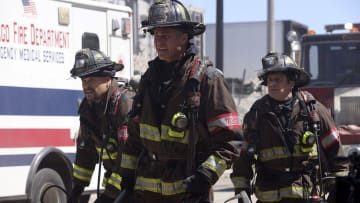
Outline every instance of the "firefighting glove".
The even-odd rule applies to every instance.
[[[95,203],[113,203],[114,201],[114,199],[109,197],[106,195],[103,194],[99,196],[94,202]]]
[[[75,184],[70,195],[69,200],[68,198],[68,203],[78,203],[80,202],[80,198],[83,191],[84,191],[84,187],[79,185]]]
[[[196,172],[195,174],[191,176],[186,178],[183,183],[184,183],[186,188],[186,192],[190,194],[192,198],[193,197],[204,197],[208,196],[209,191],[211,187],[211,185],[207,177],[201,173],[200,172]]]

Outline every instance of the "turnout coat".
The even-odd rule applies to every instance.
[[[149,63],[149,67],[140,82],[138,97],[142,99],[138,102],[134,98],[134,104],[138,107],[138,113],[129,120],[129,138],[126,142],[122,156],[121,169],[121,177],[136,177],[135,191],[156,196],[162,200],[168,198],[180,202],[185,195],[185,187],[183,182],[187,176],[192,175],[187,173],[188,155],[191,148],[190,141],[191,137],[195,138],[195,156],[194,160],[195,170],[200,171],[208,177],[213,185],[226,169],[230,168],[234,158],[238,156],[240,151],[235,141],[240,138],[242,132],[237,111],[231,95],[220,71],[198,60],[197,56],[187,55],[180,63],[178,74],[169,81],[159,84],[159,75],[164,74],[160,71],[161,61],[157,58]],[[173,118],[179,112],[185,113],[190,122],[182,132],[174,133]],[[201,74],[201,79],[198,91],[190,92],[186,87],[187,82],[202,65],[205,66]],[[197,95],[200,103],[197,107],[197,116],[193,119],[189,117],[189,106],[187,102],[189,95]],[[160,86],[167,83],[163,94],[158,92]],[[155,200],[148,196],[148,201]]]
[[[114,79],[109,90],[107,99],[100,103],[89,103],[85,97],[79,106],[80,124],[79,134],[77,138],[77,148],[74,166],[73,178],[74,183],[83,186],[89,186],[92,176],[96,178],[98,174],[93,174],[96,165],[100,159],[106,171],[103,178],[103,185],[105,189],[104,193],[110,197],[115,198],[120,190],[120,185],[121,179],[119,173],[119,167],[121,160],[121,153],[124,143],[128,137],[127,128],[127,115],[132,105],[132,97],[134,96],[134,92],[129,90],[129,88],[119,84]]]
[[[244,116],[244,136],[249,144],[249,148],[242,153],[240,158],[235,161],[231,178],[237,193],[243,190],[250,192],[251,181],[254,179],[254,170],[256,173],[256,181],[254,190],[257,199],[263,202],[273,202],[289,198],[306,199],[310,197],[312,189],[314,189],[314,182],[311,178],[312,175],[319,177],[319,174],[313,170],[318,163],[317,159],[318,155],[316,144],[304,147],[303,142],[303,138],[307,131],[311,131],[312,119],[305,108],[305,104],[316,99],[308,92],[301,91],[297,94],[287,126],[281,126],[278,114],[271,104],[269,96],[267,95],[255,102],[248,113]],[[318,139],[323,173],[326,172],[331,175],[346,175],[346,165],[336,164],[333,158],[342,154],[341,144],[337,130],[333,120],[325,107],[320,103],[316,101],[315,106],[315,113],[319,116],[320,124]]]

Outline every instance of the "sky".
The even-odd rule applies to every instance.
[[[317,34],[325,33],[324,26],[329,24],[356,23],[360,23],[360,0],[274,0],[274,20],[293,20],[308,26],[308,28],[314,30]],[[224,10],[223,18],[225,23],[228,22],[240,22],[263,21],[267,21],[267,0],[224,0],[223,6]],[[216,22],[216,0],[180,0],[183,4],[205,9],[205,15],[204,20],[205,24]]]

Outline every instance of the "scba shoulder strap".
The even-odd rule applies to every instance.
[[[111,116],[115,115],[118,109],[119,102],[121,101],[123,95],[128,91],[129,91],[129,88],[124,85],[121,85],[117,87],[113,94],[111,98],[110,104],[110,108],[109,111]]]
[[[197,109],[200,105],[200,97],[201,95],[200,90],[200,86],[206,74],[210,79],[216,75],[220,72],[221,73],[218,69],[212,67],[212,64],[208,61],[203,61],[198,58],[199,57],[194,57],[194,58],[191,69],[189,73],[187,83],[186,81],[185,90],[186,88],[188,98],[187,99],[187,103],[190,109],[195,110],[193,109]]]

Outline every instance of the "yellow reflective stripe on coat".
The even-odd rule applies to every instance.
[[[147,124],[140,123],[140,137],[144,139],[147,139],[152,141],[159,142],[161,141],[161,138],[159,130],[156,126],[152,126]]]
[[[138,157],[134,156],[124,153],[122,153],[121,168],[124,168],[133,170],[137,168],[137,158]]]
[[[304,188],[300,186],[290,186],[292,187],[287,187],[281,188],[277,190],[274,190],[260,191],[258,187],[256,187],[255,192],[256,198],[261,201],[266,202],[270,202],[279,201],[284,198],[307,198],[310,196],[309,189],[304,190]]]
[[[261,150],[259,154],[258,155],[259,160],[264,161],[268,161],[278,159],[282,159],[289,158],[290,156],[290,154],[286,148],[287,147],[274,147]],[[312,157],[317,156],[317,150],[316,145],[313,146],[312,151],[308,152],[302,152],[301,147],[300,145],[295,145],[294,147],[294,151],[292,155],[294,157],[308,157],[308,156]]]
[[[105,160],[109,160],[111,158],[113,160],[115,160],[117,157],[117,152],[110,153],[110,158],[109,156],[106,150],[107,149],[100,150],[102,149],[98,147],[96,147],[96,149],[99,155],[101,154],[101,150],[102,151],[102,159]]]
[[[208,129],[211,134],[212,134],[223,128],[228,129],[241,129],[241,127],[238,113],[228,113],[226,114],[222,114],[210,119],[207,121],[208,125]]]
[[[249,179],[245,178],[246,177],[235,176],[230,178],[232,179],[231,180],[235,188],[250,188],[250,183]]]
[[[340,172],[335,172],[335,176],[339,177],[343,177],[348,176],[349,171],[338,171]]]
[[[339,141],[339,135],[336,128],[335,127],[331,129],[325,134],[326,135],[321,136],[321,143],[324,148],[328,148],[332,146],[334,143],[338,143]]]
[[[151,192],[158,193],[165,196],[166,195],[174,195],[178,194],[183,193],[186,191],[185,185],[183,184],[183,180],[172,182],[165,182],[160,179],[147,178],[140,176],[141,177],[137,177],[135,188],[135,190],[149,191]]]
[[[121,188],[120,184],[122,180],[122,178],[119,174],[115,173],[112,173],[110,177],[107,182],[107,184],[109,184],[113,186],[119,190],[121,190]]]
[[[164,140],[174,142],[178,142],[184,144],[188,144],[189,142],[188,138],[189,136],[189,130],[186,130],[185,132],[185,136],[180,138],[174,137],[173,137],[169,135],[170,127],[166,125],[162,125],[161,128],[161,140]]]
[[[140,123],[140,137],[144,139],[150,140],[156,142],[161,142],[161,140],[171,141],[172,142],[178,142],[183,144],[187,144],[188,142],[189,131],[187,129],[185,132],[185,136],[183,137],[175,137],[169,136],[169,133],[170,127],[166,125],[161,125],[161,134],[158,127],[147,124]]]
[[[103,179],[102,183],[102,187],[104,187],[105,188],[107,184],[108,180],[108,178],[104,176]]]
[[[222,174],[223,174],[226,169],[226,162],[222,159],[216,156],[212,155],[210,155],[205,162],[202,163],[202,166],[216,173],[219,178]]]
[[[90,183],[90,182],[93,172],[92,170],[89,170],[85,168],[83,168],[75,164],[74,163],[73,176],[76,178],[83,181]]]

